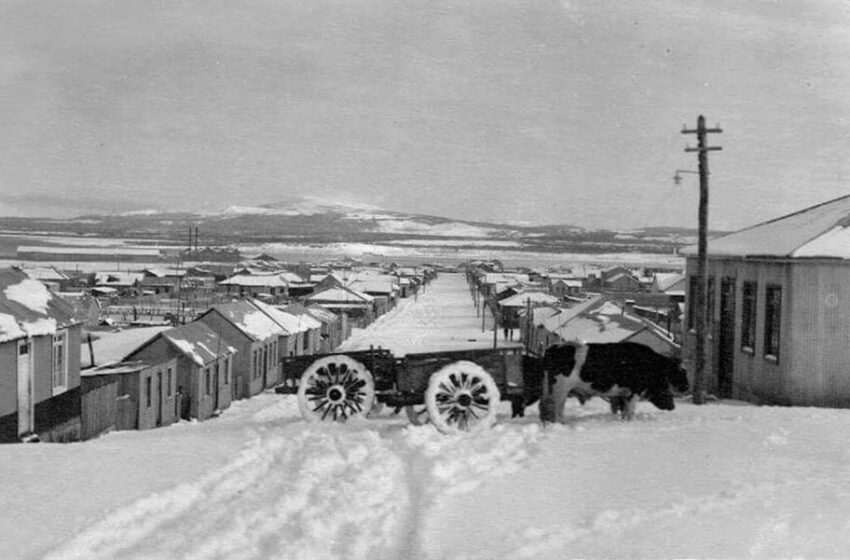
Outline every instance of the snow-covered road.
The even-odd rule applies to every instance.
[[[302,422],[295,398],[268,393],[235,404],[219,418],[200,424],[187,422],[154,431],[113,433],[93,441],[67,445],[12,445],[0,447],[0,478],[11,483],[0,487],[0,558],[101,559],[125,558],[152,559],[411,559],[415,560],[613,558],[843,558],[850,547],[850,449],[845,443],[850,410],[756,407],[727,401],[698,406],[683,401],[670,413],[640,402],[635,422],[612,421],[604,402],[568,403],[566,424],[541,428],[533,409],[525,419],[510,419],[508,403],[502,403],[497,425],[476,435],[444,436],[429,425],[414,428],[402,417],[387,412],[343,425]],[[367,334],[391,345],[400,326],[390,314]],[[421,296],[415,304],[433,307],[419,316],[434,318],[428,329],[440,329],[437,300]],[[442,278],[432,288],[448,290],[450,278]],[[458,342],[471,327],[457,323]],[[393,314],[415,311],[410,304],[399,307]],[[465,309],[475,319],[469,298]]]

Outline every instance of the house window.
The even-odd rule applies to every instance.
[[[303,335],[303,350],[305,350],[306,351],[309,347],[309,332],[304,332]]]
[[[757,297],[757,282],[745,281],[743,284],[742,299],[742,325],[741,342],[742,350],[752,352],[755,347],[756,323]]]
[[[167,371],[167,383],[166,396],[171,398],[172,394],[172,368],[168,368]]]
[[[764,354],[773,359],[778,360],[779,356],[780,342],[781,307],[782,291],[781,286],[771,285],[766,286],[765,301],[765,327]]]
[[[67,364],[67,331],[57,333],[53,336],[52,357],[52,371],[53,387],[54,391],[59,390],[63,390],[67,388],[68,365]]]
[[[151,408],[152,402],[152,377],[148,376],[145,380],[145,384],[146,406],[147,408]]]
[[[224,381],[225,385],[230,383],[231,368],[232,362],[232,358],[228,355],[226,362]]]
[[[211,392],[211,375],[210,368],[205,368],[204,372],[205,374],[205,394],[210,396]]]

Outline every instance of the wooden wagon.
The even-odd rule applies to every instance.
[[[344,421],[352,417],[368,415],[377,404],[405,411],[411,422],[418,425],[430,421],[444,434],[485,430],[495,421],[497,402],[522,393],[522,345],[501,348],[406,354],[397,358],[389,350],[379,349],[307,356],[286,357],[282,359],[283,383],[275,389],[279,393],[296,394],[302,416],[309,421]]]

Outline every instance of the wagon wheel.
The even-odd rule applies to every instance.
[[[374,383],[371,373],[360,363],[345,355],[323,357],[312,363],[301,376],[297,395],[299,408],[303,418],[309,421],[344,421],[355,416],[366,416],[373,406],[375,394]]]
[[[475,363],[467,361],[460,361],[448,365],[431,375],[425,397],[428,415],[439,431],[447,434],[482,431],[488,428],[495,420],[497,405],[500,399],[498,388],[489,373]]]
[[[427,424],[430,420],[428,412],[427,405],[409,405],[404,407],[409,420],[412,425],[419,426]]]

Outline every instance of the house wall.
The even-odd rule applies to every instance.
[[[0,443],[18,442],[17,393],[17,341],[13,340],[0,344]]]
[[[735,278],[735,294],[734,339],[731,349],[733,362],[732,379],[732,397],[750,402],[769,404],[799,404],[791,386],[791,364],[796,361],[792,342],[793,334],[800,326],[793,323],[791,302],[794,296],[791,275],[792,265],[778,261],[737,259],[710,259],[708,269],[709,280],[713,279],[709,327],[709,335],[706,364],[706,390],[712,394],[718,391],[717,362],[720,349],[719,344],[720,312],[722,279]],[[774,361],[764,355],[765,303],[766,288],[768,284],[782,286],[782,299],[779,359]],[[745,281],[757,281],[755,340],[752,350],[742,348],[742,335],[743,285]],[[695,333],[693,329],[688,329],[690,306],[685,305],[683,351],[684,365],[693,376]],[[696,274],[696,259],[688,258],[686,273],[688,278],[686,301],[691,301],[694,296],[690,292],[690,278]]]
[[[233,373],[231,356],[228,372],[228,357],[226,356],[206,364],[202,367],[193,363],[192,372],[192,384],[196,397],[192,401],[191,417],[204,420],[214,416],[217,412],[229,407],[232,400],[232,390]],[[210,377],[210,391],[208,395],[206,388],[206,377],[208,370]],[[216,386],[216,374],[219,380]],[[217,399],[215,393],[217,385]]]
[[[131,360],[142,360],[160,365],[152,371],[156,387],[155,372],[162,370],[165,387],[168,366],[174,368],[171,397],[165,397],[163,412],[163,426],[184,418],[195,418],[202,421],[212,416],[215,409],[224,409],[230,405],[232,394],[231,383],[223,383],[223,374],[219,386],[219,397],[217,405],[213,395],[206,395],[205,379],[202,374],[203,369],[192,360],[174,348],[166,339],[159,337],[127,358]],[[139,404],[139,429],[150,427],[149,411],[144,410],[144,380],[134,384],[128,391]],[[232,375],[227,378],[232,381]],[[219,360],[226,361],[226,357]],[[211,362],[208,367],[216,362]]]
[[[214,310],[201,316],[198,320],[204,323],[220,336],[230,345],[238,350],[233,358],[232,373],[233,377],[231,386],[233,399],[249,398],[251,394],[250,389],[253,341],[245,334]]]
[[[788,321],[781,326],[789,336],[782,336],[788,343],[788,350],[779,360],[785,362],[788,378],[786,387],[791,403],[797,405],[840,407],[850,407],[850,265],[843,263],[817,261],[797,263],[791,266]],[[783,312],[786,305],[783,301]]]
[[[153,365],[142,370],[136,374],[138,390],[137,394],[138,410],[138,429],[141,430],[170,425],[178,419],[176,406],[177,372],[177,360],[175,356],[170,360]],[[150,402],[147,401],[147,379],[151,379],[151,397]],[[169,386],[167,372],[170,367],[173,373],[170,386]],[[160,388],[158,381],[159,373],[162,377],[162,384]]]

